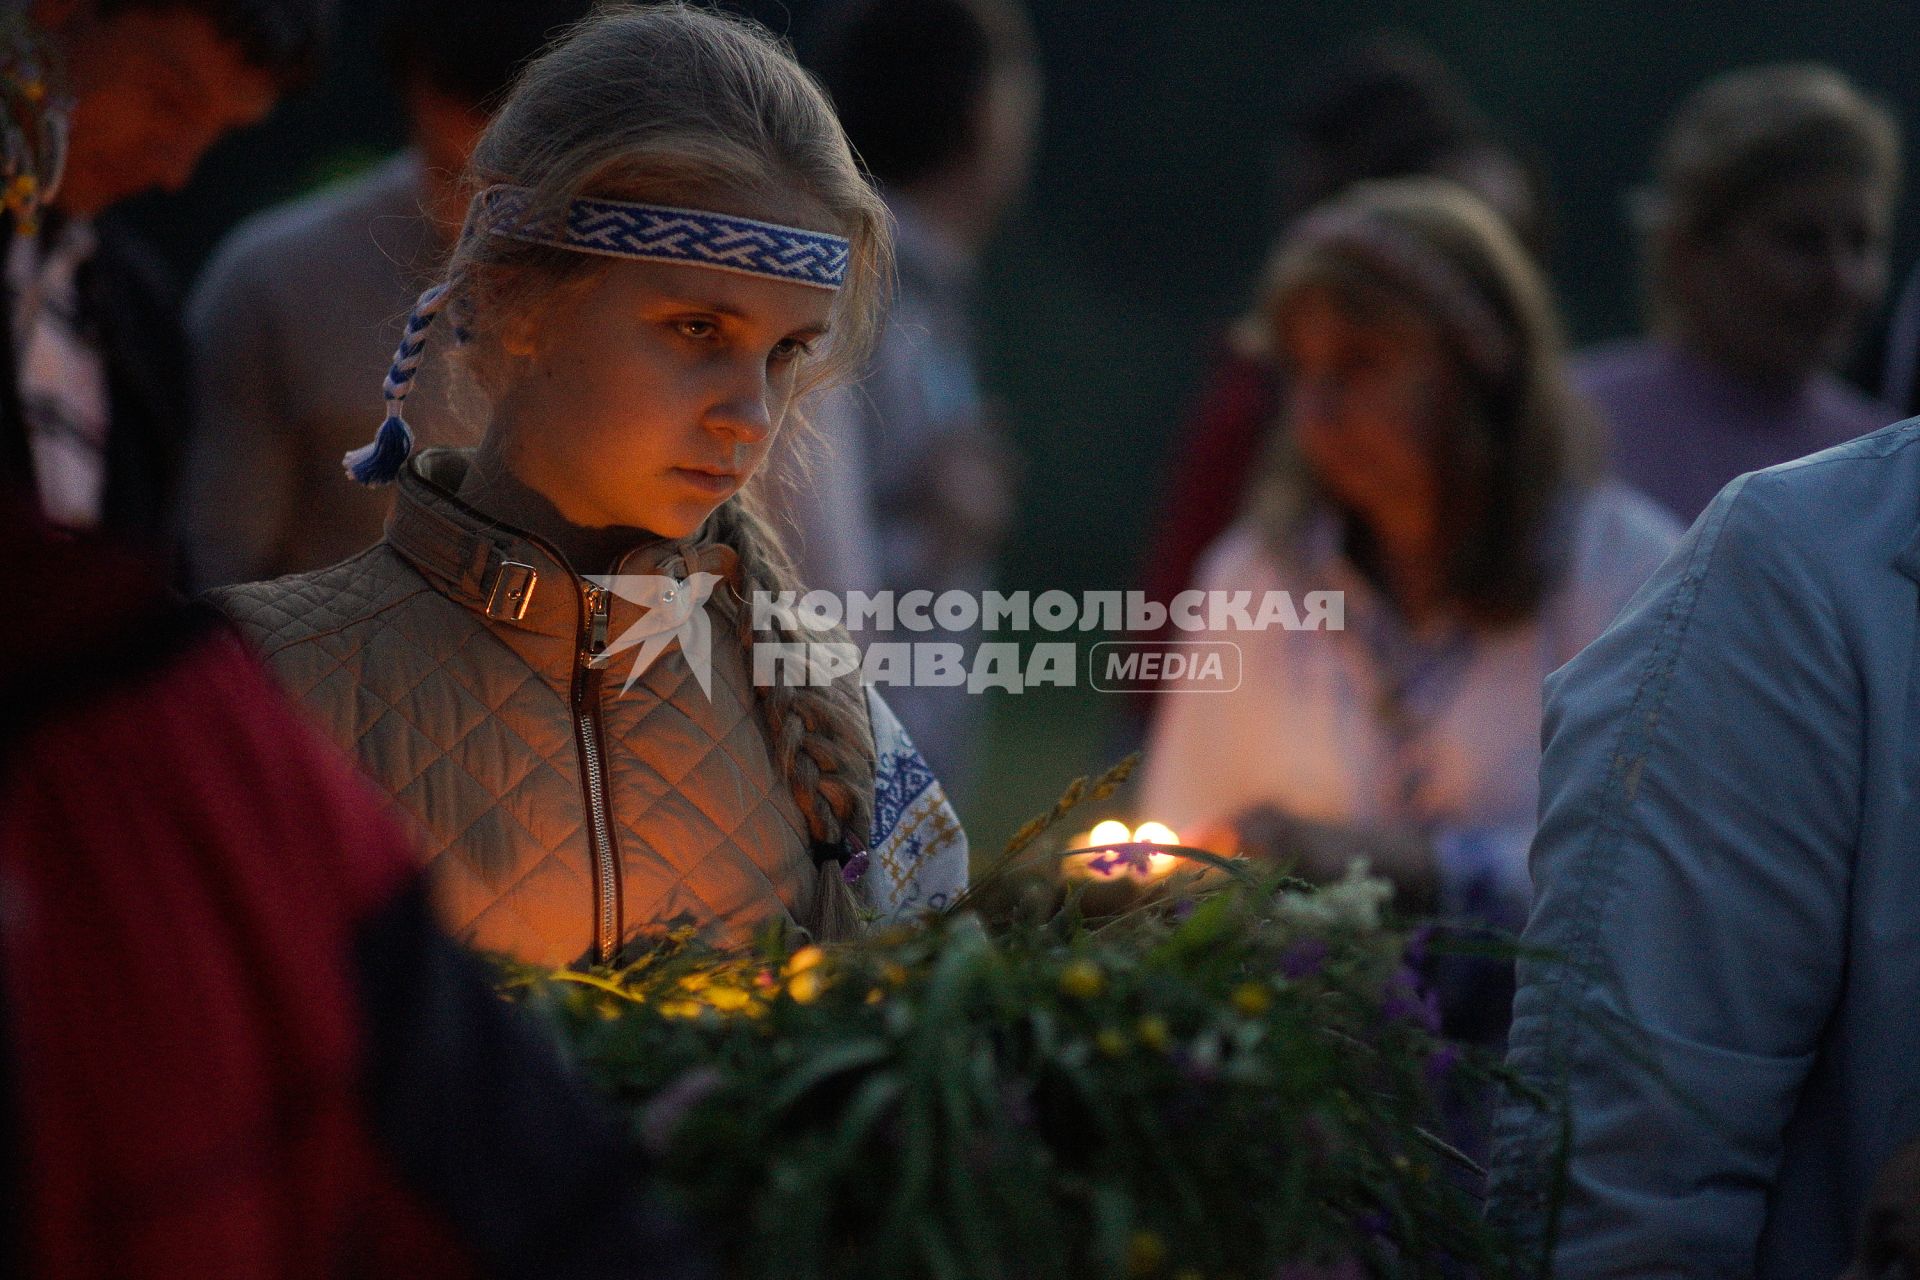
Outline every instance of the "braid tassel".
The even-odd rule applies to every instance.
[[[393,482],[412,451],[413,437],[410,429],[401,416],[390,415],[383,422],[374,440],[346,454],[343,459],[343,466],[348,477],[363,485],[378,486]]]
[[[373,441],[344,455],[343,466],[348,477],[367,486],[385,485],[395,480],[414,447],[413,433],[403,417],[404,404],[423,358],[427,334],[437,314],[446,306],[450,286],[442,282],[422,293],[409,317],[392,366],[382,386],[387,413]]]

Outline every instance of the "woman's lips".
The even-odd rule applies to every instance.
[[[674,467],[673,474],[691,487],[710,495],[727,495],[739,486],[741,478],[737,473],[712,471],[685,467]]]

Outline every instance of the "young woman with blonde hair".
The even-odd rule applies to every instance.
[[[476,946],[540,962],[607,961],[680,921],[725,944],[783,920],[830,939],[855,932],[861,913],[895,918],[942,905],[965,882],[965,840],[940,789],[879,699],[850,675],[763,661],[762,645],[846,640],[755,615],[752,600],[800,586],[758,510],[754,478],[777,432],[800,429],[799,401],[859,365],[885,288],[890,245],[884,209],[859,172],[824,94],[761,28],[685,5],[608,9],[580,26],[528,68],[478,144],[471,163],[474,203],[442,284],[422,296],[386,385],[389,414],[374,442],[346,459],[356,480],[398,483],[397,506],[382,543],[334,568],[216,593],[279,674],[415,821],[448,923]],[[400,408],[435,316],[452,329],[489,412],[478,449],[413,451]]]

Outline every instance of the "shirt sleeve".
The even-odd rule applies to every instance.
[[[1538,1252],[1556,1232],[1556,1276],[1750,1276],[1788,1118],[1840,989],[1863,757],[1863,695],[1837,611],[1837,597],[1809,531],[1824,527],[1819,512],[1796,512],[1792,474],[1761,473],[1729,485],[1611,628],[1548,682],[1540,828],[1531,855],[1536,898],[1520,958],[1509,1066],[1562,1104],[1511,1106],[1497,1124],[1489,1212]]]
[[[880,694],[869,686],[867,693],[876,751],[874,822],[869,868],[861,883],[866,904],[882,923],[909,920],[925,912],[943,911],[967,888],[970,851],[966,834],[940,783]]]

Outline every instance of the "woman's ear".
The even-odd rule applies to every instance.
[[[511,359],[531,359],[545,349],[545,332],[552,318],[577,305],[591,290],[599,275],[595,270],[574,271],[565,278],[534,288],[515,291],[506,295],[515,299],[513,304],[502,308],[493,336],[503,355]]]
[[[510,358],[530,359],[538,353],[539,318],[542,309],[536,306],[519,310],[503,320],[496,329],[496,338],[502,353]]]

